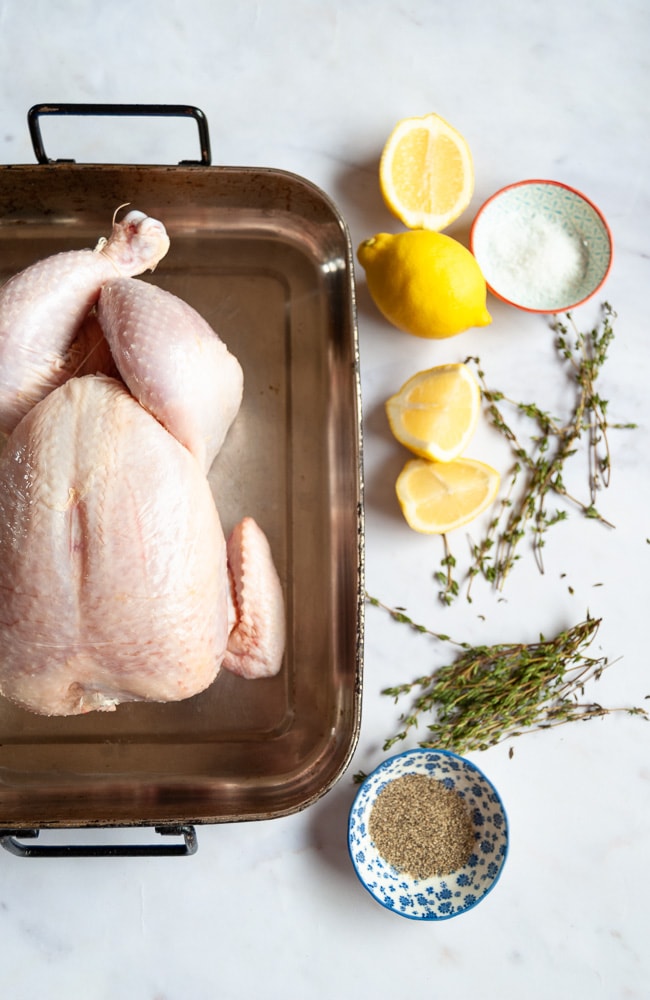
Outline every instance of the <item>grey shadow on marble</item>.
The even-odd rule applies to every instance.
[[[347,838],[349,812],[359,787],[353,780],[353,772],[351,768],[345,772],[336,785],[309,809],[309,834],[311,845],[328,868],[340,875],[353,884],[354,874],[348,853]]]
[[[378,467],[365,474],[365,502],[367,506],[387,517],[402,519],[395,492],[395,482],[407,459],[414,456],[395,441],[391,433],[386,414],[384,405],[379,404],[364,414],[364,438],[380,437],[394,445],[390,453]]]

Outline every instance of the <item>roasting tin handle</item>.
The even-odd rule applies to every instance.
[[[183,837],[183,842],[173,844],[131,845],[34,845],[21,843],[22,839],[35,840],[41,831],[34,829],[0,830],[0,845],[15,856],[27,858],[42,857],[78,857],[95,858],[115,857],[190,856],[198,851],[198,843],[195,828],[191,825],[155,826],[155,832],[165,837],[172,836]]]
[[[63,104],[38,104],[29,109],[27,118],[30,135],[37,160],[40,164],[63,163],[74,163],[74,159],[64,159],[52,160],[46,155],[40,128],[40,117],[53,115],[74,116],[154,117],[193,117],[198,127],[201,156],[200,160],[182,160],[179,165],[184,166],[204,165],[208,167],[211,163],[211,151],[207,120],[203,112],[198,107],[181,105],[141,104],[89,104],[65,103]]]

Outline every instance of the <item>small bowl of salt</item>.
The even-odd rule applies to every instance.
[[[492,195],[477,212],[470,233],[470,248],[480,267],[490,291],[498,298],[522,310],[543,313],[564,312],[584,303],[602,287],[610,271],[613,253],[611,231],[601,211],[580,192],[560,182],[551,180],[526,180],[509,185]]]
[[[495,886],[501,874],[508,852],[508,823],[505,809],[495,788],[483,773],[470,761],[448,751],[417,748],[389,758],[362,781],[349,814],[348,845],[351,861],[359,880],[375,900],[394,913],[416,920],[445,920],[468,911],[482,901]]]

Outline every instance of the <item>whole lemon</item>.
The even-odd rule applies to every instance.
[[[486,307],[486,283],[478,264],[469,250],[456,240],[444,234],[426,230],[412,230],[397,234],[380,233],[362,243],[357,250],[358,260],[365,270],[368,289],[376,305],[389,322],[405,332],[424,338],[444,338],[456,335],[470,328],[491,324],[491,317]]]

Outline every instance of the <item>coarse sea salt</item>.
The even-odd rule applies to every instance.
[[[489,265],[485,270],[486,281],[503,297],[521,305],[537,308],[569,305],[574,299],[586,274],[588,262],[588,250],[581,235],[558,220],[537,213],[524,217],[517,215],[504,215],[491,237],[487,254]]]

